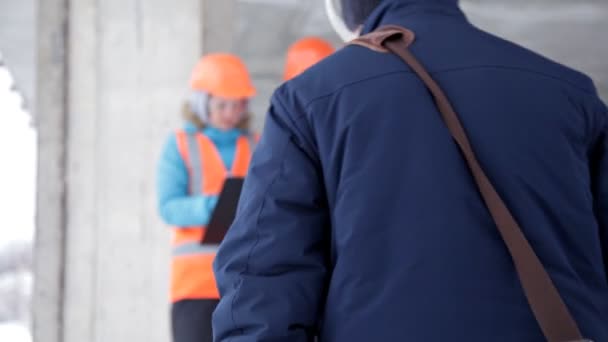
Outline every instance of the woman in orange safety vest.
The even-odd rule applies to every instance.
[[[184,107],[184,115],[187,121],[184,127],[171,135],[165,145],[158,168],[158,180],[157,184],[160,214],[164,221],[173,227],[171,280],[172,330],[174,342],[199,342],[212,341],[211,317],[219,298],[212,269],[212,263],[215,256],[215,246],[202,245],[201,241],[225,179],[230,176],[244,177],[248,168],[254,142],[249,130],[248,102],[256,93],[248,72],[242,61],[234,55],[217,53],[204,56],[195,67],[190,82],[192,92],[190,100]]]

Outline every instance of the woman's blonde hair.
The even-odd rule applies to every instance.
[[[182,115],[183,119],[192,124],[199,130],[204,129],[207,125],[197,114],[193,112],[190,105],[187,100],[182,106]],[[250,124],[251,114],[247,113],[236,127],[244,132],[250,132]]]

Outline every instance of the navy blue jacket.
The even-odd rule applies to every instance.
[[[217,256],[215,270],[222,298],[213,318],[216,341],[310,341],[318,333],[321,342],[398,341],[429,342],[461,341],[526,342],[545,341],[525,299],[511,260],[459,152],[423,84],[396,56],[374,52],[360,46],[348,46],[275,91],[263,136],[255,153],[236,219]],[[457,0],[385,0],[367,21],[364,33],[386,24],[398,24],[413,30],[418,37],[411,49],[428,68],[450,98],[462,118],[481,163],[514,214],[588,339],[608,342],[608,109],[600,100],[589,77],[473,27],[458,8]]]

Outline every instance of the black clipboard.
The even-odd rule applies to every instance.
[[[224,238],[234,219],[244,181],[244,178],[227,178],[225,181],[216,206],[214,210],[201,243],[204,244],[220,244]]]

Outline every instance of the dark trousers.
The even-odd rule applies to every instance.
[[[171,310],[172,328],[173,342],[213,342],[211,319],[212,321],[212,314],[218,304],[218,300],[182,300],[172,304]]]

